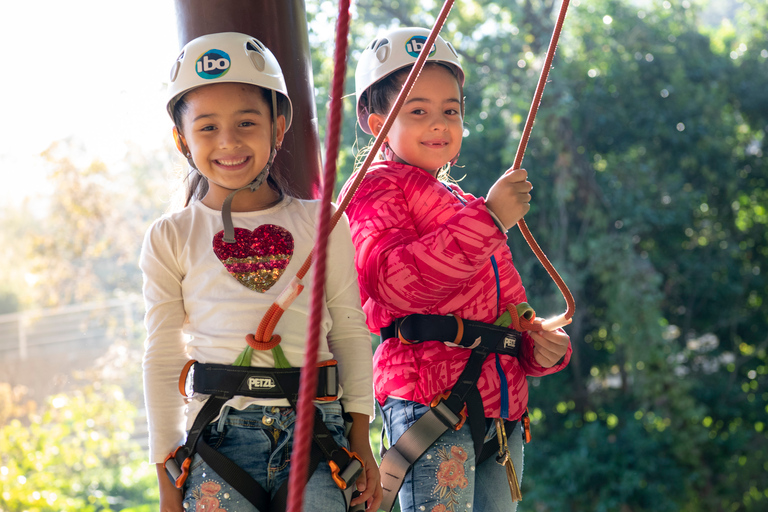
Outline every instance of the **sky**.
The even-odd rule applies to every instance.
[[[130,143],[148,149],[160,148],[170,134],[171,122],[165,111],[165,88],[171,66],[179,50],[173,1],[133,0],[129,2],[106,0],[37,0],[33,2],[7,1],[2,6],[3,25],[0,35],[0,47],[4,49],[0,77],[2,123],[0,123],[0,170],[4,182],[0,187],[0,206],[11,206],[46,189],[47,168],[41,154],[55,141],[71,138],[85,149],[84,156],[90,160],[100,159],[110,166],[120,165]]]

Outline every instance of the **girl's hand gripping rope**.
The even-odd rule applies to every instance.
[[[553,331],[548,331],[544,330],[538,331],[528,331],[528,333],[534,341],[534,357],[540,366],[547,368],[551,367],[557,364],[566,354],[569,344],[570,338],[561,328]]]
[[[506,172],[490,189],[486,198],[486,206],[499,220],[507,230],[516,224],[530,209],[532,184],[527,179],[527,172],[522,168]]]

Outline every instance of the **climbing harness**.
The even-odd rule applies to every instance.
[[[387,511],[391,510],[407,473],[421,456],[448,429],[459,430],[468,419],[475,450],[475,465],[479,465],[503,446],[493,442],[483,443],[486,427],[482,399],[476,385],[483,365],[489,355],[494,353],[517,356],[522,335],[519,331],[481,322],[465,320],[455,316],[429,315],[409,315],[394,322],[381,330],[382,339],[399,338],[403,343],[414,344],[429,340],[462,347],[472,350],[465,366],[451,390],[437,395],[430,404],[430,409],[402,434],[395,444],[383,452],[380,466],[383,494],[381,508]],[[515,428],[517,421],[505,421],[506,428],[511,431]]]
[[[486,345],[491,353],[497,353],[517,357],[519,350],[520,332],[509,328],[477,321],[463,319],[455,315],[446,316],[442,315],[413,314],[396,320],[388,326],[380,330],[382,340],[393,338],[398,338],[403,344],[416,344],[426,340],[434,340],[441,341],[450,346],[471,349],[476,349],[482,342]]]
[[[285,511],[288,498],[289,481],[284,482],[273,498],[258,482],[228,458],[209,446],[204,440],[202,434],[207,425],[216,418],[227,401],[237,395],[266,399],[285,398],[295,410],[298,399],[301,368],[270,368],[242,367],[218,364],[205,364],[190,360],[185,366],[179,378],[179,390],[186,399],[199,395],[210,395],[197,415],[184,444],[167,456],[164,465],[169,478],[177,488],[182,488],[189,474],[192,460],[196,452],[218,474],[260,511]],[[308,467],[312,473],[324,458],[330,466],[333,480],[343,495],[347,508],[356,491],[354,483],[363,470],[363,462],[356,454],[337,444],[323,421],[321,412],[315,408],[313,443]],[[318,363],[318,378],[315,399],[321,401],[332,401],[337,399],[338,389],[338,377],[336,360]]]

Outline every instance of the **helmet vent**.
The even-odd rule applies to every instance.
[[[246,43],[246,50],[252,63],[259,72],[263,72],[266,67],[266,60],[264,56],[264,47],[259,42],[255,40],[251,40]]]
[[[368,49],[374,50],[373,49],[375,48],[378,41],[378,39],[375,39],[369,44]]]
[[[258,40],[252,39],[246,43],[246,50],[255,51],[260,53],[264,53],[266,49]]]
[[[458,54],[457,52],[451,43],[446,41],[446,44],[456,58],[458,58]]]
[[[389,58],[391,45],[389,44],[389,40],[385,38],[381,38],[376,46],[375,54],[380,63],[384,63]]]
[[[172,67],[170,74],[170,82],[175,82],[181,67],[181,64],[180,60],[177,60]]]
[[[263,72],[266,67],[266,62],[264,57],[261,53],[252,52],[250,55],[250,59],[258,71]]]

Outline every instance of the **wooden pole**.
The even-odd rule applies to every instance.
[[[290,184],[292,193],[298,197],[316,199],[320,193],[321,159],[317,114],[314,99],[314,87],[304,0],[175,0],[178,33],[180,48],[194,38],[211,33],[230,31],[252,35],[264,43],[275,55],[282,68],[293,107],[293,121],[274,163],[273,172],[282,173]]]

